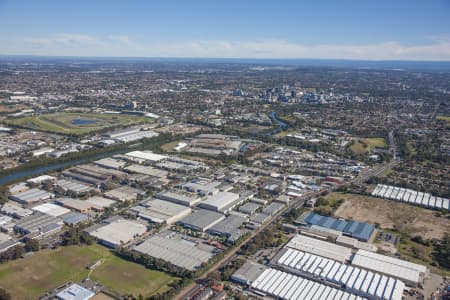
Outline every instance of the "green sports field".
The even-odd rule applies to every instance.
[[[351,146],[351,150],[356,154],[362,154],[370,151],[374,148],[376,147],[381,148],[386,148],[387,146],[386,142],[384,138],[364,138],[362,139],[356,140],[354,144]]]
[[[80,135],[114,127],[140,124],[153,121],[152,119],[145,117],[129,115],[117,114],[87,113],[83,113],[53,113],[5,120],[7,124],[37,130],[63,134]]]
[[[436,118],[436,119],[444,121],[450,123],[450,116],[448,116],[438,115]]]
[[[114,255],[107,249],[98,245],[90,246],[73,246],[63,247],[53,250],[43,250],[29,257],[5,263],[0,265],[0,287],[5,289],[16,299],[36,299],[47,291],[54,289],[69,281],[77,282],[87,277],[89,271],[86,267],[100,260],[104,261],[92,271],[90,278],[121,294],[130,294],[137,295],[141,294],[146,297],[169,289],[168,284],[177,278],[162,272],[147,269],[141,265],[126,261]]]

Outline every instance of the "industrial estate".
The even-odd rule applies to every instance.
[[[101,67],[94,63],[87,64],[89,71],[79,73],[63,62],[55,61],[53,66],[61,69],[62,77],[90,76],[91,80],[66,80],[64,89],[58,89],[64,79],[49,74],[48,89],[32,85],[46,68],[5,63],[1,82],[3,166],[0,217],[0,287],[5,295],[17,299],[289,299],[369,299],[373,300],[444,299],[448,296],[450,210],[448,182],[448,103],[442,100],[412,101],[398,110],[389,110],[403,100],[358,92],[364,85],[352,93],[315,87],[315,80],[320,81],[321,70],[286,69],[293,79],[278,88],[256,88],[253,82],[278,73],[269,68],[263,71],[247,65],[235,65],[246,72],[237,83],[225,73],[227,66],[217,65],[215,73],[191,73],[166,70],[167,66],[156,63],[142,63],[156,72],[147,73],[131,65],[111,63],[111,67],[127,70],[127,75],[90,72]],[[421,150],[422,137],[440,133],[430,153]],[[147,87],[138,90],[113,87],[115,80]],[[81,93],[95,82],[111,83],[110,88]],[[431,177],[418,180],[417,167],[412,161],[422,161],[421,166]],[[372,107],[365,121],[353,113],[365,106]],[[160,80],[163,72],[185,78]],[[386,72],[381,77],[386,82],[399,74]],[[418,131],[417,123],[428,121],[426,131]],[[403,114],[417,114],[417,118],[404,119]],[[219,85],[214,89],[205,89],[212,81]],[[410,76],[406,73],[397,80],[408,81]],[[432,81],[433,73],[422,73]],[[386,89],[383,84],[372,89]],[[390,127],[380,126],[389,121]]]

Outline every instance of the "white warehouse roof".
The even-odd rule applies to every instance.
[[[405,286],[404,282],[400,280],[355,267],[316,255],[288,248],[278,257],[275,262],[280,268],[291,273],[298,274],[302,274],[307,277],[315,278],[345,287],[346,291],[371,299],[396,300],[401,300]]]
[[[9,196],[10,199],[14,201],[26,204],[31,204],[29,203],[37,202],[50,199],[54,197],[54,194],[37,188],[32,188],[32,189],[19,193],[12,195]]]
[[[59,300],[86,300],[90,299],[95,296],[95,293],[77,284],[73,284],[68,287],[60,292],[56,295]]]
[[[278,299],[300,299],[304,300],[321,299],[332,299],[336,300],[351,299],[353,300],[366,299],[335,288],[294,275],[281,271],[273,269],[266,269],[251,285],[252,288],[259,291],[273,296]]]
[[[410,204],[417,205],[429,208],[438,209],[450,210],[450,199],[436,197],[428,193],[419,192],[409,189],[398,187],[380,184],[379,183],[372,192],[372,196],[384,198],[402,202]]]
[[[70,210],[68,209],[55,204],[49,203],[45,203],[40,205],[39,205],[32,208],[32,210],[41,212],[51,216],[56,217],[63,215],[70,212]]]
[[[191,241],[180,234],[169,231],[165,231],[152,237],[150,237],[143,242],[133,247],[133,250],[157,258],[167,261],[174,265],[191,271],[195,270],[214,256],[214,247],[207,245],[201,244]]]
[[[205,200],[199,204],[199,207],[216,211],[225,211],[234,206],[239,199],[239,194],[234,193],[230,192],[220,192],[218,193],[210,196]]]
[[[342,262],[349,260],[352,254],[351,248],[344,247],[336,244],[321,240],[309,237],[302,235],[295,235],[289,242],[286,246],[298,250],[303,251]]]
[[[358,266],[384,274],[398,278],[405,281],[408,285],[415,285],[421,281],[428,275],[428,271],[425,266],[413,263],[395,258],[363,250],[358,250],[352,261],[352,265]]]
[[[88,233],[110,246],[115,246],[123,244],[121,243],[126,243],[134,239],[135,236],[144,234],[147,230],[146,226],[137,222],[131,220],[121,219],[117,219],[110,223],[100,227]]]
[[[137,206],[132,209],[137,211],[139,216],[143,218],[151,221],[157,223],[165,223],[170,224],[175,222],[190,214],[191,210],[189,207],[167,201],[156,199],[152,199],[147,201],[141,206]]]
[[[51,181],[56,180],[56,178],[52,176],[46,175],[40,175],[42,176],[35,177],[27,180],[28,183],[39,184],[44,181],[48,181],[47,180]]]
[[[167,156],[163,155],[156,154],[150,151],[133,151],[125,154],[127,155],[125,156],[129,156],[133,158],[141,159],[152,162],[157,162],[167,158]]]

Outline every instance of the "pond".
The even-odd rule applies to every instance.
[[[87,119],[80,119],[76,118],[78,119],[72,119],[72,124],[77,125],[86,125],[93,124],[97,123],[97,120]]]

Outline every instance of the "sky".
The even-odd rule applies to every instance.
[[[298,58],[388,60],[441,60],[450,61],[450,0],[228,0],[76,0],[71,1],[57,0],[0,0],[0,54],[7,55],[143,57],[240,58]]]

